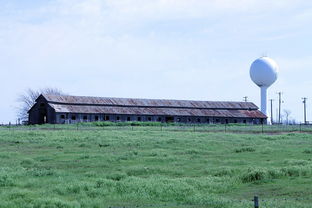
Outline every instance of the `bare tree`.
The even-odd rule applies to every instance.
[[[35,103],[35,101],[39,96],[41,94],[60,95],[64,94],[62,91],[56,88],[44,88],[39,90],[35,90],[28,88],[23,94],[19,95],[18,99],[17,100],[20,104],[20,106],[18,108],[18,116],[19,120],[28,120],[28,113],[27,113],[30,109]]]
[[[291,111],[290,110],[284,109],[283,111],[286,118],[286,124],[289,124],[289,117],[291,113]]]

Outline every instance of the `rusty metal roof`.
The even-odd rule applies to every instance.
[[[219,110],[215,109],[205,109],[183,108],[159,108],[137,107],[124,107],[102,106],[78,105],[72,105],[52,104],[50,103],[51,107],[55,109],[56,112],[63,113],[76,113],[99,114],[107,114],[130,115],[159,115],[168,116],[198,116],[219,117],[223,117],[246,118],[266,118],[266,116],[257,110],[245,110],[227,109],[229,110],[223,109]]]
[[[77,96],[59,95],[50,95],[44,94],[43,97],[50,103],[58,104],[75,105],[103,106],[124,107],[134,107],[157,108],[180,108],[203,109],[220,109],[253,110],[257,110],[258,108],[256,105],[250,102],[213,101],[204,101],[182,100],[178,100],[156,99],[146,99],[124,98],[118,98],[96,97]]]

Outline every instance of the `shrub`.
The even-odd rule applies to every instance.
[[[213,175],[216,176],[220,177],[227,176],[231,176],[235,175],[235,174],[237,171],[237,169],[225,167],[221,168],[215,171],[213,171]]]
[[[106,178],[111,180],[118,181],[119,181],[127,177],[127,174],[126,174],[122,172],[116,172],[111,174],[110,174],[106,176]]]
[[[55,176],[57,175],[55,171],[50,169],[46,169],[42,168],[43,169],[35,168],[33,169],[32,169],[28,172],[32,175],[37,177],[50,176]]]
[[[312,154],[312,149],[307,149],[303,151],[303,153],[310,154]]]
[[[254,182],[263,180],[267,178],[268,174],[266,169],[254,168],[249,168],[246,173],[244,173],[241,177],[241,179],[243,183]]]
[[[305,160],[290,159],[286,159],[288,160],[284,160],[284,164],[295,166],[299,165],[303,165],[302,166],[310,164],[312,162]]]
[[[34,160],[32,159],[25,159],[20,162],[22,163],[20,163],[22,167],[27,168],[34,167],[36,165]]]
[[[14,185],[13,180],[10,176],[6,174],[1,174],[0,172],[0,187],[12,186]]]
[[[257,150],[255,148],[249,147],[242,147],[244,148],[235,149],[236,154],[237,153],[248,152],[254,152]]]

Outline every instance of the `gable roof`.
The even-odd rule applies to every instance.
[[[235,109],[256,110],[259,108],[251,102],[238,102],[224,101],[226,102],[220,101],[205,101],[183,100],[179,100],[157,99],[148,99],[126,98],[118,98],[96,97],[77,96],[59,95],[51,95],[43,94],[42,96],[50,103],[68,105],[79,105],[108,106],[131,107],[141,107],[160,108],[158,107],[167,108],[185,108],[208,109]]]
[[[263,113],[259,111],[257,106],[251,102],[232,102],[228,101],[224,102],[220,101],[204,101],[182,100],[152,99],[121,98],[93,97],[61,95],[55,95],[41,94],[37,100],[44,98],[53,109],[58,113],[77,113],[100,114],[109,114],[132,115],[152,115],[175,116],[197,116],[220,117],[249,118],[268,118]]]

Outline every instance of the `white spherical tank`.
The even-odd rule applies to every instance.
[[[272,59],[267,57],[262,57],[260,58],[255,60],[252,64],[250,68],[250,76],[253,82],[259,86],[260,87],[264,86],[268,87],[274,83],[277,79],[278,67],[277,63]]]
[[[261,112],[267,115],[267,88],[273,84],[277,79],[278,73],[278,66],[276,62],[272,59],[268,57],[262,57],[257,59],[256,59],[252,64],[250,68],[250,76],[253,82],[261,88]]]

